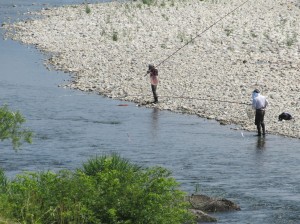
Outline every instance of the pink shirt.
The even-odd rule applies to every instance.
[[[158,85],[158,73],[157,69],[153,69],[155,70],[150,71],[150,81],[152,85]]]

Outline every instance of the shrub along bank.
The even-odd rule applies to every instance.
[[[171,175],[170,171],[160,167],[144,168],[131,163],[127,160],[114,155],[95,157],[84,163],[82,167],[74,171],[66,170],[62,170],[56,173],[50,171],[44,172],[35,172],[25,173],[18,175],[12,180],[8,180],[3,171],[0,171],[0,216],[10,220],[22,223],[95,223],[118,224],[159,224],[170,223],[174,224],[195,223],[194,217],[187,209],[189,204],[184,201],[185,193],[178,189],[179,185]]]
[[[0,141],[9,140],[11,140],[13,148],[18,149],[21,145],[24,142],[31,143],[33,134],[30,130],[27,129],[22,126],[23,124],[26,120],[25,119],[19,111],[14,112],[9,109],[7,105],[3,105],[5,106],[0,106]]]

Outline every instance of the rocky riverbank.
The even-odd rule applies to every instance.
[[[157,90],[160,102],[156,105],[145,104],[150,107],[154,106],[160,109],[193,114],[218,121],[223,124],[236,124],[243,130],[256,131],[253,121],[253,112],[249,105],[252,91],[257,88],[267,97],[270,105],[266,113],[267,132],[292,137],[300,138],[300,88],[299,84],[300,64],[300,45],[299,41],[300,27],[300,9],[296,1],[275,0],[258,0],[254,2],[237,0],[210,0],[202,1],[196,0],[174,1],[154,1],[114,2],[89,5],[84,4],[57,8],[45,9],[38,13],[31,13],[34,19],[11,24],[5,23],[1,24],[8,31],[7,36],[27,44],[31,44],[52,55],[47,64],[71,73],[73,79],[65,86],[85,91],[92,91],[113,98],[136,102],[142,105],[152,100],[149,78],[145,76],[148,64],[158,65],[160,83]],[[282,112],[289,112],[294,116],[295,120],[279,122],[278,115]],[[200,36],[200,33],[233,10],[235,11]]]

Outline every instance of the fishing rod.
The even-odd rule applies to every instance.
[[[156,64],[156,68],[163,64],[166,61],[182,49],[190,43],[194,41],[195,39],[199,37],[214,26],[222,20],[234,12],[245,4],[251,0],[247,0],[245,1],[232,10],[216,21],[201,32],[191,39],[186,43],[179,48],[174,52],[171,54],[157,65]]]
[[[231,14],[240,8],[248,2],[251,0],[246,0],[241,4],[234,8],[234,9],[227,13],[212,24],[202,31],[202,32],[198,34],[183,45],[171,54],[157,65],[155,66],[156,68],[158,67],[168,60],[174,55],[190,43],[194,41],[196,38],[200,37],[206,32],[218,23]],[[228,103],[238,104],[251,105],[251,103],[239,102],[223,100],[214,99],[202,98],[193,97],[175,96],[161,96],[159,97],[172,98],[193,99],[194,100],[205,100],[221,102]],[[146,95],[127,95],[123,97],[132,96],[148,96]],[[149,72],[148,72],[144,75],[146,76]]]

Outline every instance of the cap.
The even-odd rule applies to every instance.
[[[252,92],[259,93],[261,92],[257,89],[256,89]]]

